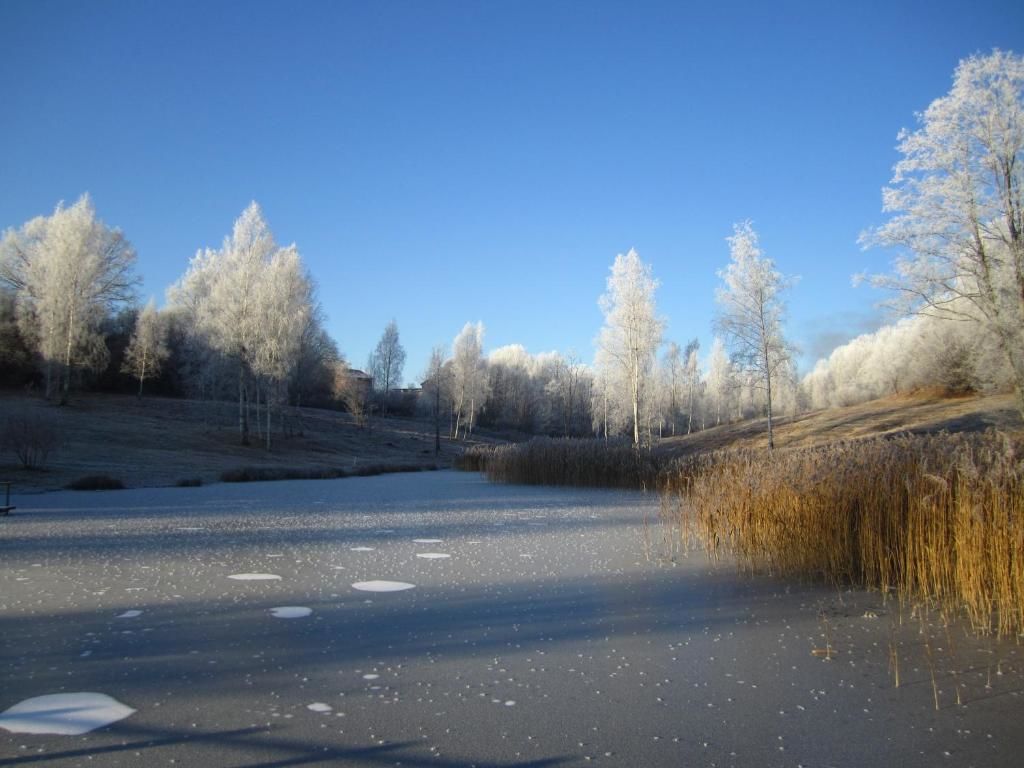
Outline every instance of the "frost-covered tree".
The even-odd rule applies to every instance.
[[[634,446],[640,446],[645,389],[649,385],[656,353],[661,341],[664,324],[657,314],[654,295],[659,283],[653,277],[649,266],[643,263],[635,250],[631,249],[626,255],[618,255],[611,268],[611,273],[607,279],[607,291],[598,300],[606,321],[597,338],[597,363],[602,367],[612,369],[604,379],[605,386],[619,384],[615,397],[626,400],[632,416]]]
[[[750,221],[734,225],[734,234],[729,238],[731,261],[727,268],[718,273],[724,284],[716,296],[719,307],[716,325],[732,352],[732,358],[749,376],[749,381],[764,392],[767,419],[768,447],[774,448],[773,423],[773,385],[779,374],[789,366],[793,351],[781,332],[785,309],[782,294],[789,284],[770,259],[764,257],[758,244],[758,238]]]
[[[685,386],[684,381],[684,367],[681,347],[675,342],[668,342],[661,367],[663,382],[664,405],[666,418],[671,427],[671,435],[676,435],[677,420]]]
[[[698,339],[694,338],[686,346],[684,353],[683,375],[687,396],[687,434],[691,434],[693,427],[693,419],[698,396],[702,385],[699,358],[700,343]]]
[[[724,344],[720,338],[716,337],[713,342],[710,356],[707,380],[707,393],[714,411],[716,425],[720,424],[724,413],[728,420],[731,413],[730,406],[735,395],[737,384],[733,368]]]
[[[386,414],[388,403],[388,393],[400,382],[406,358],[406,353],[400,342],[399,331],[396,321],[392,320],[388,323],[369,360],[369,372],[373,379],[374,386],[380,394],[382,405],[382,412]]]
[[[135,252],[120,230],[107,227],[97,216],[89,195],[83,195],[75,204],[66,208],[60,203],[52,215],[36,217],[17,230],[7,230],[0,241],[0,281],[17,291],[19,324],[23,338],[30,342],[42,361],[45,374],[47,397],[60,392],[60,402],[66,402],[74,369],[78,367],[102,368],[108,357],[104,341],[98,331],[101,321],[118,306],[132,301],[138,280],[134,274]]]
[[[483,343],[484,327],[482,321],[475,324],[467,323],[454,340],[452,350],[452,388],[454,408],[454,428],[453,437],[457,439],[461,427],[464,438],[471,435],[476,414],[485,401],[487,380],[486,371],[486,362],[483,357]]]
[[[423,387],[424,395],[429,399],[431,412],[435,428],[435,455],[440,454],[440,439],[441,407],[442,401],[446,399],[446,394],[450,386],[449,377],[450,368],[444,346],[434,346],[424,376]]]
[[[170,353],[167,344],[167,325],[156,309],[155,302],[151,299],[137,317],[134,330],[126,350],[121,370],[139,381],[138,397],[142,398],[144,381],[159,376],[164,362]]]
[[[296,365],[302,337],[313,309],[314,291],[294,244],[283,249],[277,245],[257,203],[253,202],[240,216],[220,250],[201,249],[192,260],[188,272],[167,292],[172,305],[183,308],[189,315],[197,340],[231,362],[236,370],[239,411],[239,431],[243,445],[249,442],[249,403],[251,396],[259,397],[259,384],[263,385],[267,406]]]
[[[863,235],[862,242],[900,248],[893,276],[876,276],[874,283],[901,291],[909,308],[946,319],[979,321],[987,333],[994,334],[1014,373],[1018,407],[1024,415],[1024,57],[997,50],[986,56],[974,56],[959,62],[950,92],[932,102],[918,117],[919,129],[899,133],[901,158],[894,167],[893,179],[883,192],[884,210],[893,215],[887,223]]]

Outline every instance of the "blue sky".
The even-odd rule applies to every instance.
[[[587,361],[602,320],[597,304],[613,257],[634,246],[661,281],[658,302],[672,340],[699,337],[709,349],[718,270],[728,262],[727,237],[734,222],[752,218],[766,254],[801,281],[789,295],[789,336],[804,349],[803,369],[830,346],[877,324],[879,293],[850,286],[851,273],[885,270],[893,254],[860,250],[857,234],[882,220],[880,188],[889,180],[898,130],[948,88],[958,60],[997,47],[1022,52],[1024,5],[1018,2],[605,3],[601,2],[61,2],[0,0],[0,227],[14,226],[89,191],[103,220],[123,229],[138,250],[143,299],[162,296],[200,246],[218,246],[248,201],[257,199],[280,243],[296,242],[320,289],[330,331],[353,364],[361,367],[389,319],[396,319],[409,356],[404,378],[416,378],[435,344],[448,344],[466,321],[484,321],[488,348],[520,342],[532,352],[573,349]]]

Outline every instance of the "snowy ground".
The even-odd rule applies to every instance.
[[[442,472],[357,479],[22,496],[16,515],[0,520],[0,765],[133,765],[288,766],[317,764],[435,766],[685,766],[1018,765],[1024,746],[1024,660],[1016,644],[972,640],[959,628],[882,603],[879,596],[739,577],[728,564],[712,567],[700,553],[674,556],[643,518],[657,516],[657,498],[626,493],[490,485],[474,475]],[[8,730],[89,727],[60,725],[66,711],[37,712],[53,703],[85,702],[91,717],[114,711],[121,720],[83,735],[42,735]],[[114,701],[62,696],[24,703],[37,696],[101,693]],[[902,686],[895,689],[890,657],[895,648]]]

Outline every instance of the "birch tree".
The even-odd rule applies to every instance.
[[[711,351],[707,381],[708,394],[715,409],[715,422],[717,426],[721,423],[723,411],[727,416],[730,412],[730,403],[735,393],[737,385],[731,363],[725,349],[725,345],[720,338],[716,337],[713,342]]]
[[[386,414],[388,405],[388,394],[401,379],[406,357],[406,353],[400,342],[399,331],[396,321],[392,320],[386,327],[369,361],[369,372],[373,378],[374,385],[380,393],[382,404],[382,412]]]
[[[727,239],[730,245],[731,263],[717,274],[725,284],[716,294],[719,310],[715,325],[732,351],[733,361],[738,364],[754,387],[764,392],[767,418],[768,448],[774,448],[773,423],[773,381],[788,365],[793,351],[781,332],[785,308],[782,294],[790,283],[775,268],[773,262],[762,254],[756,233],[750,221],[734,225],[734,234]]]
[[[440,453],[441,402],[448,387],[447,374],[450,368],[444,348],[440,346],[434,346],[424,377],[423,388],[431,403],[431,411],[435,428],[435,456]]]
[[[198,336],[213,349],[233,363],[237,377],[239,431],[242,444],[249,444],[249,409],[250,391],[258,376],[276,388],[288,368],[295,365],[302,334],[312,310],[313,294],[311,282],[302,270],[300,257],[294,244],[283,249],[277,245],[257,203],[253,202],[242,213],[220,250],[202,249],[192,259],[188,272],[168,293],[171,302],[189,311]]]
[[[664,324],[657,315],[654,295],[659,283],[653,278],[650,267],[641,261],[636,251],[632,249],[626,255],[618,254],[611,268],[607,283],[607,291],[599,298],[599,305],[606,319],[597,339],[599,363],[614,369],[604,384],[618,381],[625,384],[625,391],[619,396],[627,400],[632,415],[633,443],[639,448],[641,435],[643,397],[651,375],[656,352],[661,340]]]
[[[164,362],[170,353],[167,344],[167,325],[156,310],[154,301],[150,300],[137,317],[134,331],[125,352],[125,356],[121,370],[139,381],[138,397],[142,398],[144,381],[159,376]]]
[[[482,406],[486,396],[486,366],[483,357],[483,343],[484,327],[482,321],[475,324],[467,323],[456,337],[453,343],[452,352],[454,420],[454,437],[456,440],[461,426],[464,438],[471,434],[476,412]]]
[[[84,195],[68,209],[59,204],[52,215],[36,217],[17,230],[7,229],[0,241],[0,281],[17,291],[19,323],[23,337],[29,340],[42,361],[48,398],[59,392],[61,404],[67,401],[73,372],[76,367],[95,367],[107,364],[107,350],[98,329],[100,322],[118,306],[131,302],[138,279],[133,273],[136,253],[119,229],[110,229],[98,218],[89,195]]]
[[[693,426],[693,415],[701,383],[699,357],[700,344],[698,339],[694,337],[686,346],[684,353],[684,361],[683,373],[687,394],[687,434],[691,434]]]
[[[978,320],[987,333],[994,334],[1014,373],[1018,408],[1024,416],[1024,57],[997,50],[987,56],[973,56],[958,63],[950,93],[932,102],[918,117],[919,129],[899,133],[901,158],[896,164],[890,185],[883,190],[883,210],[893,215],[887,223],[862,235],[862,243],[900,248],[893,276],[875,276],[875,284],[900,291],[909,309],[950,320]]]

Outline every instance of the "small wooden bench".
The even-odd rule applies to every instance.
[[[6,515],[13,510],[17,508],[10,503],[10,490],[11,482],[0,482],[1,485],[5,487],[5,500],[3,505],[0,505],[0,515]]]

